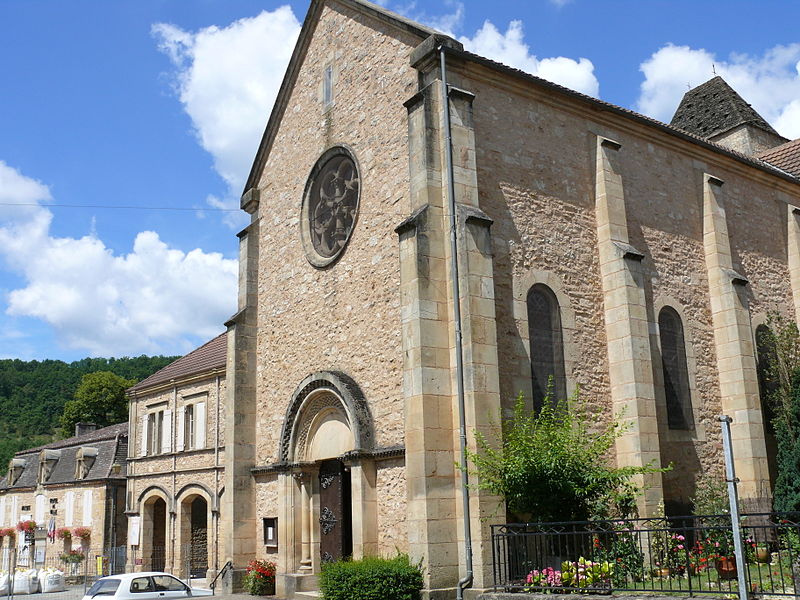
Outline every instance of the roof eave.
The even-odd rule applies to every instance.
[[[572,98],[580,102],[588,104],[597,110],[609,112],[660,131],[702,147],[727,156],[747,165],[776,176],[796,185],[800,185],[800,178],[796,178],[781,170],[759,159],[752,158],[728,149],[720,145],[636,112],[603,101],[571,89],[467,51],[455,48],[445,47],[446,52],[462,59],[470,61],[507,75],[526,80],[538,86]]]

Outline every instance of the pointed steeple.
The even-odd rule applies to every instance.
[[[721,144],[748,155],[752,155],[784,143],[787,141],[730,86],[718,75],[708,81],[688,91],[684,96],[670,123],[672,126]]]

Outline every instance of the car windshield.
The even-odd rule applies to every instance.
[[[114,595],[116,592],[120,584],[120,580],[108,578],[109,579],[101,579],[95,582],[87,592],[86,595],[92,597],[102,595]]]

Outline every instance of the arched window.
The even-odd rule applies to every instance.
[[[671,429],[678,429],[687,430],[693,428],[693,422],[684,334],[682,323],[679,314],[671,307],[665,307],[659,313],[658,322],[660,335],[664,385],[666,401],[668,426]]]
[[[767,325],[761,324],[756,329],[756,346],[757,372],[761,405],[765,431],[769,434],[774,434],[774,419],[775,415],[773,395],[777,390],[777,385],[772,372],[774,365],[774,349],[772,339],[772,333]]]
[[[529,291],[527,297],[527,307],[534,408],[541,408],[548,389],[548,382],[552,376],[553,384],[553,399],[558,402],[566,399],[566,383],[563,342],[559,304],[555,295],[548,287],[542,284],[535,284]]]

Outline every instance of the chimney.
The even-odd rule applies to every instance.
[[[91,423],[80,422],[75,424],[75,436],[81,436],[92,432],[97,430],[98,428],[97,424]]]

